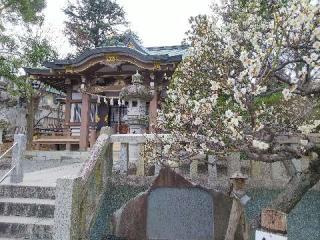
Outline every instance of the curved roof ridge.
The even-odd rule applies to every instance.
[[[148,50],[160,50],[164,49],[162,50],[177,49],[186,49],[190,47],[189,45],[169,45],[167,46],[157,46],[147,47]]]

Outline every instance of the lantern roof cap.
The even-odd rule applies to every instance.
[[[127,101],[133,99],[142,99],[148,101],[152,99],[153,94],[150,87],[143,85],[143,79],[142,75],[140,75],[138,71],[132,77],[132,84],[125,87],[121,89],[120,94],[120,98]]]

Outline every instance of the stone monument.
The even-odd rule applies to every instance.
[[[226,234],[232,203],[232,198],[214,190],[205,188],[190,182],[170,168],[166,167],[160,170],[159,174],[148,190],[139,194],[130,200],[113,214],[112,221],[112,233],[113,239],[126,239],[153,240],[157,239],[176,240],[223,240]],[[234,239],[243,240],[243,230],[242,226],[237,226]]]

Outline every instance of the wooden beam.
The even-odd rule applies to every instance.
[[[72,93],[72,88],[70,84],[67,89],[66,103],[65,106],[65,126],[66,128],[70,128],[71,111],[71,107]]]

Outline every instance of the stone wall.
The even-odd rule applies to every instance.
[[[4,119],[5,120],[9,123],[9,128],[5,129],[5,133],[7,137],[12,138],[15,131],[17,127],[26,128],[26,111],[25,107],[19,104],[18,98],[10,96],[8,92],[5,91],[4,86],[0,84],[0,119]]]

